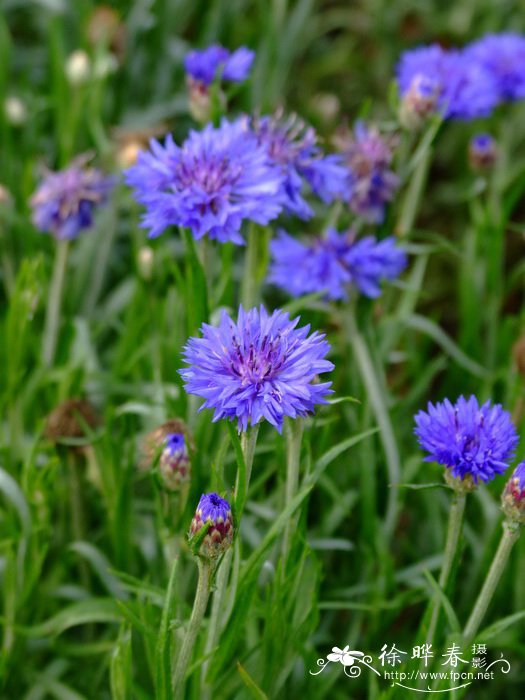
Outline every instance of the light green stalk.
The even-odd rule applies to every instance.
[[[43,351],[42,355],[43,363],[46,367],[50,367],[53,363],[55,355],[60,322],[61,307],[65,274],[69,250],[69,241],[65,240],[57,241],[54,266],[53,270],[47,307],[43,343]]]

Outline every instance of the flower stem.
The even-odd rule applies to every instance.
[[[261,299],[261,286],[265,275],[268,262],[268,247],[270,232],[252,225],[248,233],[248,238],[244,269],[241,287],[241,301],[245,309],[249,309],[260,303]]]
[[[206,610],[211,588],[211,583],[214,566],[207,560],[198,558],[199,573],[198,582],[192,613],[183,643],[178,656],[173,679],[173,696],[175,700],[184,697],[184,683],[187,670],[195,644]]]
[[[466,492],[458,491],[454,491],[453,497],[450,509],[445,549],[438,583],[442,591],[446,588],[456,554],[461,531],[466,500]],[[441,601],[439,595],[434,595],[431,604],[431,615],[430,622],[427,634],[427,643],[432,643],[434,638],[439,616]]]
[[[46,317],[43,342],[43,352],[42,356],[44,365],[48,367],[52,365],[54,359],[60,322],[60,315],[64,281],[69,249],[69,241],[65,240],[57,241],[55,258],[46,313]]]
[[[520,524],[505,521],[503,524],[503,534],[489,571],[464,630],[463,637],[466,643],[470,642],[476,634],[487,610],[506,564],[513,546],[518,539],[520,534]]]
[[[384,526],[386,537],[390,538],[395,527],[398,507],[397,499],[398,495],[396,487],[400,479],[400,458],[394,433],[387,406],[387,399],[379,381],[369,349],[364,338],[358,329],[353,312],[344,310],[343,321],[346,328],[347,339],[352,349],[360,371],[361,378],[365,386],[369,401],[380,431],[380,437],[384,450],[390,484]]]
[[[216,646],[224,611],[226,592],[232,564],[233,554],[233,547],[226,552],[218,570],[215,582],[215,588],[209,622],[207,638],[204,650],[204,654],[207,660]],[[245,476],[245,491],[247,495],[250,480],[259,428],[257,424],[241,435],[241,445],[243,453],[246,471]],[[237,502],[238,489],[242,480],[238,472],[236,481],[234,501]],[[209,664],[208,660],[203,663],[202,677],[204,680]],[[234,524],[237,532],[239,529],[242,512],[238,516],[239,520]],[[204,697],[209,697],[206,693]]]
[[[285,424],[286,446],[286,474],[285,497],[285,508],[289,505],[296,494],[299,482],[299,476],[301,445],[304,427],[304,422],[300,417],[294,420],[290,419],[286,419]],[[286,523],[282,545],[283,574],[290,546],[290,541],[292,532],[294,525],[294,519],[292,518]]]

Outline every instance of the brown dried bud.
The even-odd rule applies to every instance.
[[[45,437],[57,443],[62,439],[73,438],[81,438],[87,435],[86,427],[92,429],[96,427],[100,424],[100,418],[93,407],[87,400],[78,398],[71,398],[62,403],[47,416],[44,432]]]

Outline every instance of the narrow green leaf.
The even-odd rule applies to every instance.
[[[172,672],[171,662],[172,646],[172,633],[170,627],[170,621],[172,620],[174,612],[174,593],[178,560],[176,558],[173,563],[164,603],[155,654],[156,676],[156,700],[171,700],[172,696],[171,684]]]

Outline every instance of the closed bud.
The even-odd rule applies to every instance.
[[[517,340],[512,349],[514,360],[517,370],[521,376],[525,378],[525,334]]]
[[[502,497],[502,509],[507,519],[514,523],[521,524],[525,524],[525,460],[517,466],[506,485]]]
[[[402,126],[409,130],[418,130],[430,116],[435,113],[439,96],[439,85],[433,80],[423,75],[416,75],[412,81],[410,87],[405,93],[402,98],[399,109],[399,120]]]
[[[196,553],[207,559],[216,559],[230,547],[233,541],[233,518],[230,503],[215,493],[202,495],[191,523],[189,534],[190,540],[197,537],[206,526],[206,531],[200,543]]]
[[[485,172],[492,169],[498,157],[498,150],[497,145],[493,137],[488,134],[483,133],[476,135],[470,140],[468,154],[470,167],[476,172]]]
[[[150,469],[157,465],[161,483],[168,491],[178,491],[191,480],[191,452],[194,448],[193,440],[185,423],[180,419],[176,418],[166,422],[148,434],[145,438],[142,445],[143,459],[140,466],[144,469]]]
[[[5,115],[8,122],[13,126],[22,126],[27,120],[27,108],[23,101],[17,97],[13,96],[8,96],[5,100],[4,105]]]
[[[72,439],[85,437],[89,432],[100,424],[100,418],[94,408],[87,400],[78,398],[71,398],[63,402],[47,416],[44,431],[44,436],[56,443]],[[77,450],[82,451],[82,447],[78,447]]]

